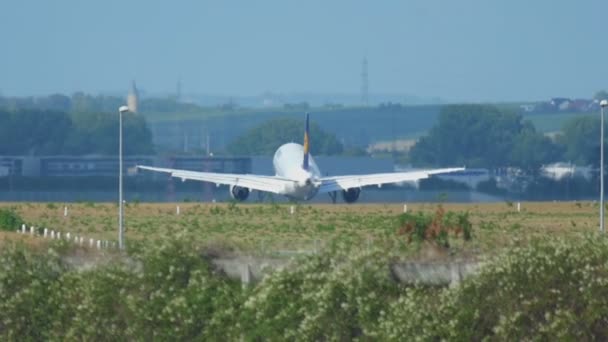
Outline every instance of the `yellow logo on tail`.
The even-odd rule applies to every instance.
[[[309,153],[309,139],[307,131],[304,136],[304,147],[303,145],[304,152],[305,154]]]

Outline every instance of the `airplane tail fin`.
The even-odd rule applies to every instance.
[[[308,170],[309,168],[309,137],[309,113],[306,113],[305,125],[305,129],[303,145],[303,162],[302,166],[304,170]]]

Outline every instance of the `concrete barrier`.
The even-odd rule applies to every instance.
[[[447,285],[454,286],[460,283],[467,276],[477,273],[481,266],[480,262],[471,262],[458,261],[454,262],[409,262],[395,263],[390,266],[392,274],[399,282],[409,284],[440,285]]]
[[[465,278],[478,272],[482,265],[481,263],[474,261],[455,261],[453,262],[400,262],[387,265],[390,269],[391,273],[396,281],[406,284],[417,284],[443,286],[456,286]],[[211,260],[214,266],[221,270],[229,277],[236,280],[240,280],[244,286],[260,281],[267,274],[289,266],[290,260],[283,258],[276,259],[257,257],[236,257],[234,258],[216,258]]]

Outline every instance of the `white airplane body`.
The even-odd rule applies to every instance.
[[[451,168],[424,170],[405,172],[379,173],[375,174],[322,177],[319,169],[309,151],[309,117],[307,113],[304,140],[304,144],[288,143],[279,147],[273,157],[274,176],[242,174],[212,173],[143,166],[136,166],[140,169],[168,173],[172,176],[184,180],[197,180],[230,186],[230,194],[234,199],[242,201],[247,199],[251,191],[255,190],[282,195],[294,200],[309,200],[319,193],[329,193],[335,199],[336,192],[341,191],[344,201],[348,203],[355,202],[358,198],[362,187],[366,186],[375,185],[379,187],[383,184],[421,180],[435,174],[448,173],[464,170],[464,168]]]

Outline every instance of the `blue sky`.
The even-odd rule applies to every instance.
[[[265,92],[359,93],[361,85],[361,63],[365,56],[369,62],[370,92],[375,93],[395,93],[462,101],[493,101],[538,100],[554,96],[589,97],[597,90],[608,88],[608,0],[563,1],[485,0],[440,1],[436,0],[368,1],[348,0],[188,1],[124,0],[85,1],[77,0],[3,0],[0,5],[0,92],[5,95],[40,95],[59,92],[70,93],[78,90],[93,93],[125,90],[133,78],[149,92],[169,92],[174,90],[177,79],[181,78],[185,92],[232,95],[255,95]]]

